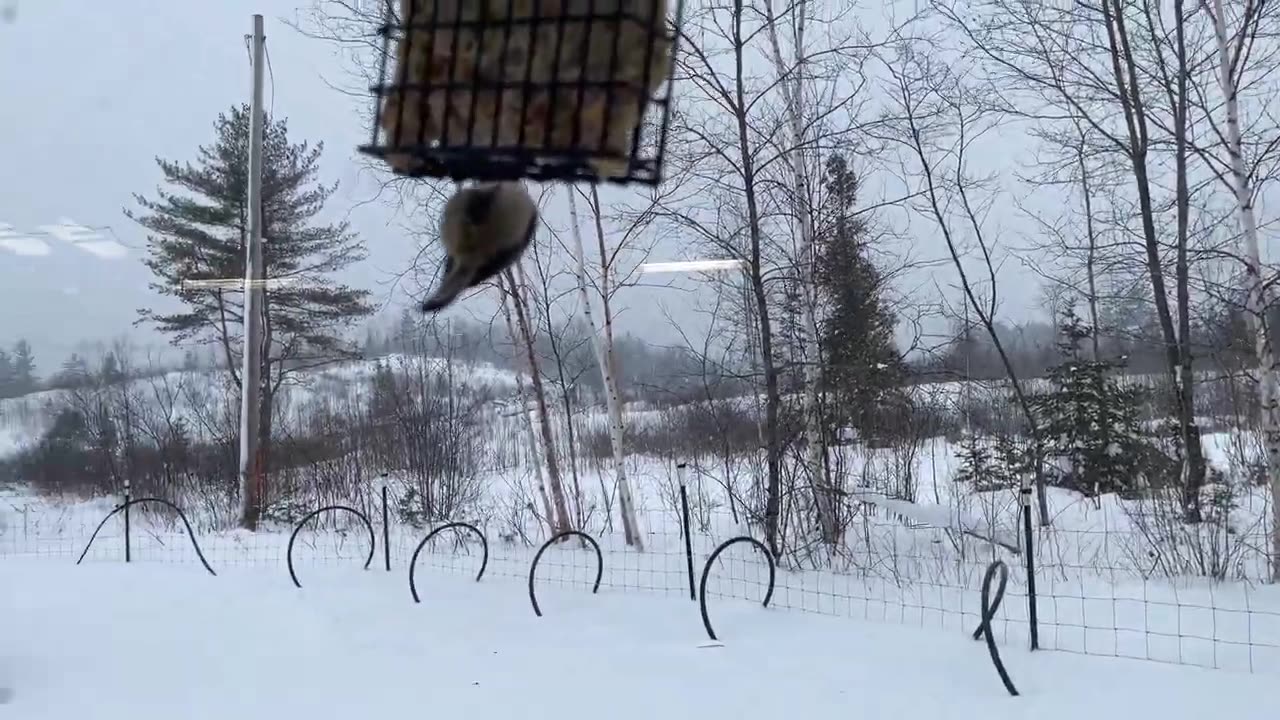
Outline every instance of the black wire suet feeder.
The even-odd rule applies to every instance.
[[[399,12],[387,1],[388,21],[382,26],[383,50],[375,101],[373,139],[360,151],[383,159],[397,175],[484,181],[520,179],[655,184],[661,181],[669,111],[671,79],[684,0],[399,0]],[[674,4],[674,20],[667,20],[668,4]]]

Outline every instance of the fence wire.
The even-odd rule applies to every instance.
[[[1253,562],[1239,557],[1228,575],[1217,579],[1175,572],[1182,566],[1157,555],[1150,536],[1131,529],[1086,531],[1043,527],[1033,533],[1039,649],[1280,675],[1280,587],[1265,584],[1265,552]],[[926,525],[868,505],[851,520],[836,554],[820,547],[787,547],[779,560],[771,607],[942,630],[951,633],[971,633],[981,620],[979,592],[983,573],[990,562],[1001,558],[1011,570],[1007,594],[992,627],[1001,645],[1028,647],[1031,636],[1025,545],[1020,539],[1013,549],[948,527]],[[664,510],[641,513],[643,551],[627,545],[618,528],[585,527],[598,542],[603,556],[602,592],[647,592],[687,600],[715,546],[732,537],[745,534],[764,541],[761,531],[719,510],[698,510],[691,531],[694,578],[690,577],[680,513]],[[119,500],[69,504],[0,500],[0,558],[37,556],[74,564],[96,528]],[[300,576],[310,567],[362,566],[369,552],[368,529],[349,513],[325,513],[308,522],[297,534],[293,562]],[[284,575],[291,524],[277,523],[256,531],[215,531],[197,524],[196,541],[214,569],[273,566]],[[130,509],[129,555],[132,562],[197,564],[200,560],[180,521],[168,509],[137,506]],[[768,567],[758,551],[742,543],[722,553],[708,573],[707,601],[760,601],[767,591]],[[548,533],[521,538],[500,523],[466,519],[484,532],[490,549],[485,581],[509,581],[516,593],[527,580],[532,559]],[[384,549],[383,512],[376,492],[350,504],[367,516],[375,532],[372,571],[382,571],[388,555],[392,572],[405,573],[414,550],[432,528],[404,523],[390,510]],[[476,575],[481,559],[480,541],[469,533],[444,531],[420,552],[416,572],[420,588],[429,588],[432,574]],[[586,543],[573,538],[548,548],[538,564],[536,584],[590,589],[595,576],[595,555]],[[120,513],[103,525],[83,562],[124,562],[126,528]],[[1245,543],[1265,549],[1265,536]]]

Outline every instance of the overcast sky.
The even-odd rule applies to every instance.
[[[329,210],[335,217],[346,213],[362,197],[353,156],[363,134],[350,100],[327,87],[323,75],[336,71],[331,49],[303,37],[280,21],[293,16],[296,0],[220,0],[214,3],[149,0],[19,0],[13,22],[0,23],[0,78],[5,108],[0,117],[0,222],[11,226],[0,250],[0,337],[27,336],[41,354],[45,370],[68,353],[76,341],[128,333],[142,343],[156,341],[146,329],[130,327],[136,309],[156,300],[147,287],[151,275],[140,261],[146,234],[122,214],[136,192],[153,196],[161,178],[154,157],[189,160],[199,144],[211,142],[216,114],[250,98],[251,70],[244,40],[254,12],[265,14],[273,69],[275,113],[288,117],[293,138],[325,142],[321,170],[326,179],[343,183]],[[352,210],[351,219],[369,247],[369,261],[353,270],[351,282],[370,287],[388,270],[403,265],[411,246],[387,226],[387,212],[378,206]],[[85,243],[53,227],[66,221],[98,229],[102,239]]]
[[[137,308],[156,302],[147,285],[150,275],[141,262],[145,233],[122,214],[136,192],[152,196],[161,178],[153,158],[192,159],[197,145],[213,140],[212,124],[218,113],[250,97],[251,68],[244,39],[255,11],[265,16],[274,84],[266,92],[277,116],[287,116],[293,138],[325,142],[321,170],[326,181],[341,180],[341,188],[329,206],[329,218],[348,217],[367,245],[370,259],[350,271],[347,282],[384,293],[379,284],[404,267],[415,250],[389,209],[379,204],[358,205],[372,192],[370,178],[361,173],[354,148],[366,139],[354,100],[327,84],[349,82],[332,46],[305,37],[285,24],[308,0],[221,0],[205,2],[162,0],[0,0],[16,9],[9,20],[0,20],[0,293],[0,343],[26,336],[36,348],[43,373],[56,366],[81,340],[105,340],[127,332],[139,345],[161,342],[146,329],[130,327]],[[627,329],[657,338],[672,336],[653,298],[658,297],[679,310],[679,293],[656,291],[642,302],[628,302]],[[1003,291],[1013,305],[1035,302],[1033,282]],[[668,238],[654,259],[675,259],[683,247],[678,238]],[[92,231],[67,229],[66,224],[90,227]]]

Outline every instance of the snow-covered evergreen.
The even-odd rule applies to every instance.
[[[1058,460],[1063,471],[1060,483],[1089,494],[1132,492],[1142,480],[1144,472],[1140,447],[1142,436],[1139,417],[1140,389],[1120,381],[1119,376],[1125,365],[1124,357],[1110,359],[1088,356],[1081,349],[1094,331],[1068,308],[1060,326],[1061,339],[1059,343],[1065,360],[1050,370],[1051,389],[1034,396],[1033,403],[1041,418],[1047,456]]]

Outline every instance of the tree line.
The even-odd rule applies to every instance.
[[[115,383],[147,376],[143,374],[131,375],[122,368],[121,358],[131,353],[127,343],[117,341],[98,351],[72,351],[55,371],[44,377],[39,374],[31,346],[24,338],[14,342],[12,353],[0,348],[0,399],[17,398],[40,391],[78,388],[98,382]],[[201,361],[193,351],[187,350],[181,364],[161,363],[148,364],[144,369],[134,365],[135,373],[163,373],[178,369],[193,370],[209,367],[209,363]]]

